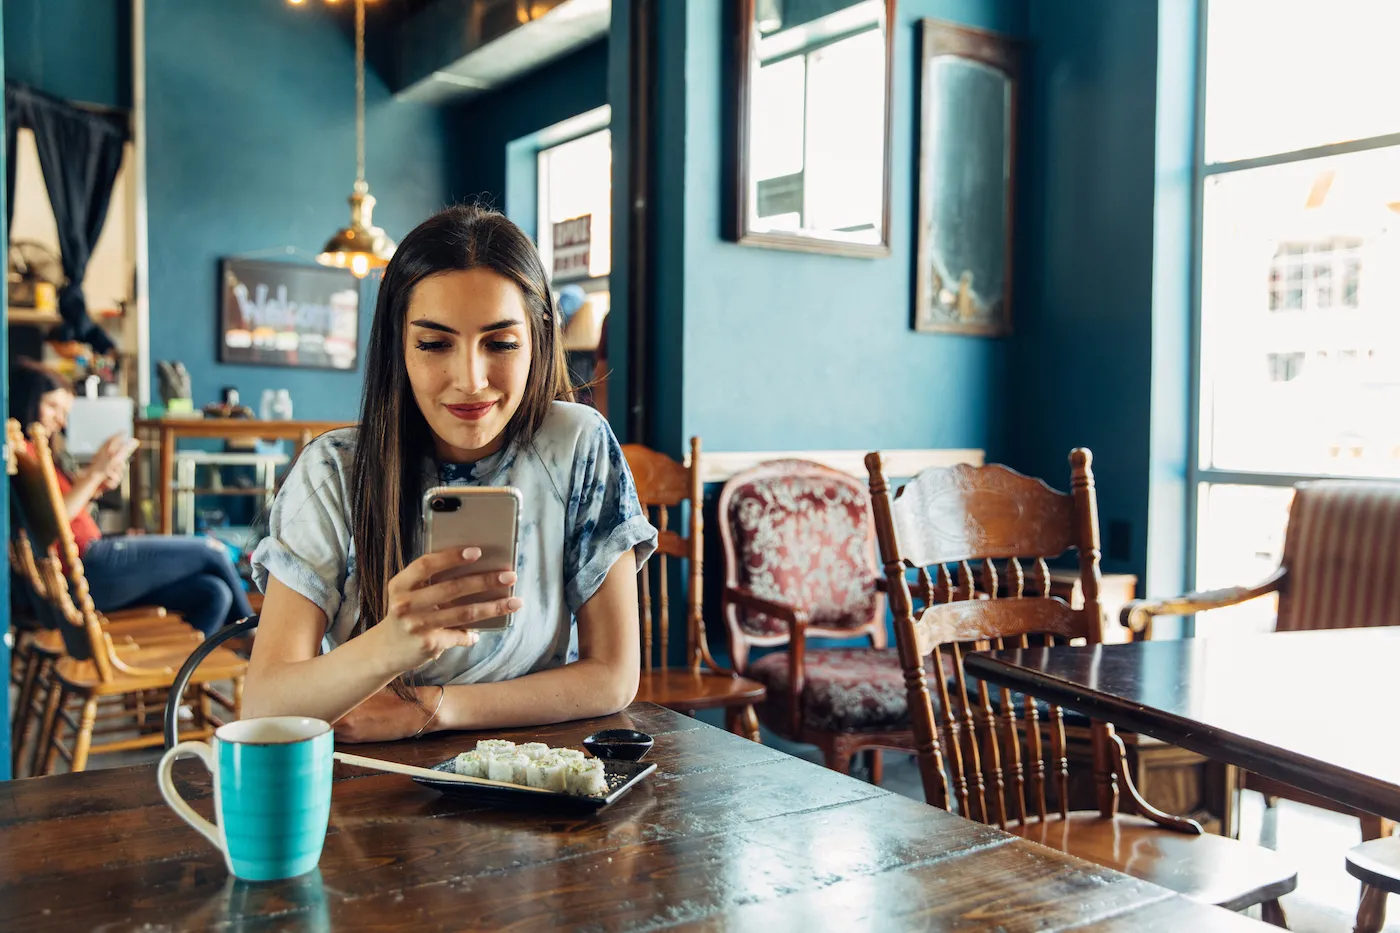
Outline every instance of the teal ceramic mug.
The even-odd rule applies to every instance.
[[[162,795],[175,812],[222,851],[232,875],[251,882],[292,878],[311,871],[318,865],[327,829],[331,796],[334,738],[330,725],[323,720],[291,716],[248,719],[227,724],[216,730],[212,744],[196,741],[181,742],[163,754],[157,774]],[[170,774],[175,760],[184,753],[200,757],[213,776],[215,825],[201,817],[177,793]]]

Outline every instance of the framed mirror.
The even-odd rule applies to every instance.
[[[896,0],[733,0],[733,81],[732,176],[726,235],[740,244],[867,257],[889,255],[891,146],[892,30]]]
[[[1000,337],[1011,332],[1013,178],[1016,154],[1015,128],[1020,76],[1020,47],[1016,40],[927,18],[922,24],[915,308],[912,316],[914,330]]]

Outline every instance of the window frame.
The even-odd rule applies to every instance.
[[[1197,28],[1197,46],[1192,207],[1190,356],[1188,453],[1186,502],[1187,564],[1185,577],[1189,589],[1197,588],[1201,504],[1204,486],[1225,485],[1288,487],[1316,479],[1378,480],[1393,481],[1395,477],[1236,470],[1203,465],[1209,461],[1210,413],[1203,411],[1202,328],[1204,245],[1204,204],[1206,183],[1214,176],[1386,148],[1400,148],[1400,132],[1228,161],[1208,163],[1205,157],[1208,40],[1211,0],[1200,0]],[[1335,264],[1331,281],[1331,310],[1348,310],[1344,296],[1344,277],[1337,276]],[[1182,634],[1187,638],[1196,635],[1195,616],[1185,618]],[[1304,311],[1309,307],[1311,280],[1304,278]],[[1270,313],[1292,313],[1285,305]],[[1281,283],[1286,294],[1287,280]]]

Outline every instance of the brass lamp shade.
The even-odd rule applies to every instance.
[[[316,260],[323,265],[349,269],[358,278],[363,278],[370,270],[386,266],[397,247],[383,229],[373,225],[372,214],[375,198],[367,192],[368,186],[360,181],[349,199],[351,210],[351,223],[336,232],[327,242]]]

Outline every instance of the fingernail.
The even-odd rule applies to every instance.
[[[505,584],[513,584],[516,580],[516,574],[513,572],[502,572],[498,578],[500,583]]]
[[[521,608],[523,604],[521,599],[512,597],[514,598],[507,599],[506,606],[509,611],[515,611]]]
[[[462,553],[463,558],[467,560],[477,560],[481,555],[481,550],[476,547],[470,547],[465,549]]]

